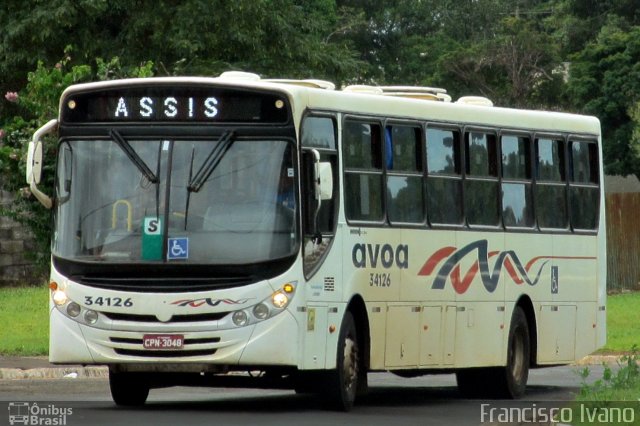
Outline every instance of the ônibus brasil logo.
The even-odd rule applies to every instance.
[[[9,424],[12,425],[20,424],[29,426],[42,425],[53,425],[62,426],[67,425],[67,420],[73,413],[73,408],[67,407],[60,407],[50,403],[41,406],[37,403],[21,402],[9,402],[8,407]]]

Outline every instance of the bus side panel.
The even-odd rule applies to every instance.
[[[597,240],[596,236],[558,234],[552,236],[553,246],[552,256],[543,268],[541,281],[543,293],[549,296],[538,298],[538,350],[537,359],[539,364],[551,364],[569,362],[579,359],[597,349],[597,312],[598,280],[597,270],[598,266]]]
[[[542,303],[546,303],[552,300],[551,286],[552,276],[553,235],[546,233],[537,233],[533,235],[526,233],[506,233],[505,238],[505,250],[513,251],[514,255],[510,260],[513,267],[512,271],[505,270],[505,330],[508,330],[515,306],[522,297],[528,297],[534,306],[532,324],[538,342],[533,342],[532,348],[536,347],[540,350],[539,341],[546,336],[540,332],[540,307]],[[506,348],[508,344],[508,332],[504,334],[503,347],[505,351],[503,355],[503,365],[506,365]]]
[[[556,279],[551,285],[552,301],[557,302],[592,302],[597,300],[598,294],[598,263],[597,238],[592,235],[576,235],[553,235],[553,252],[554,258],[551,263],[554,270],[551,275]]]
[[[305,284],[304,293],[304,306],[301,306],[298,315],[300,326],[298,338],[301,343],[298,367],[304,370],[323,369],[335,368],[336,362],[337,338],[337,332],[330,333],[329,327],[333,326],[338,330],[347,304],[342,301],[349,290],[349,279],[343,273],[343,264],[351,265],[350,257],[346,258],[343,249],[343,224],[338,224],[337,229],[327,253],[319,268]]]
[[[326,364],[325,359],[327,344],[327,320],[328,306],[319,304],[309,304],[306,308],[306,324],[302,328],[303,338],[300,340],[303,342],[302,349],[303,352],[302,369],[324,369]]]
[[[502,253],[504,249],[504,234],[499,232],[485,233],[460,231],[456,233],[457,249],[468,253],[458,261],[459,272],[454,271],[450,278],[456,288],[456,302],[457,308],[455,358],[455,367],[474,367],[500,365],[503,360],[505,326],[504,313],[505,277]]]
[[[384,368],[388,332],[395,333],[394,328],[389,329],[389,324],[397,324],[402,322],[402,310],[388,312],[389,305],[398,301],[403,283],[401,282],[404,265],[412,260],[406,258],[407,254],[401,237],[401,233],[397,231],[391,232],[387,229],[370,227],[351,227],[341,224],[338,228],[343,230],[344,243],[343,254],[344,300],[350,300],[356,294],[361,295],[365,302],[370,328],[370,341],[371,359],[370,368],[374,370]]]
[[[448,262],[453,261],[450,257],[456,247],[455,231],[447,230],[432,230],[420,231],[407,229],[402,231],[403,241],[409,248],[409,261],[408,268],[403,270],[401,295],[402,299],[414,302],[413,308],[417,308],[421,311],[420,320],[417,326],[420,345],[419,350],[419,366],[430,368],[447,367],[453,366],[455,358],[457,308],[455,303],[456,295],[450,276],[442,273]]]

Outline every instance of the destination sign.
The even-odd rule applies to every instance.
[[[67,123],[134,122],[198,122],[278,123],[285,124],[289,117],[286,99],[282,95],[234,89],[211,87],[186,87],[164,86],[121,88],[69,94],[62,102],[62,121]]]

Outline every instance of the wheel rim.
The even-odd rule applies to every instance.
[[[358,352],[357,343],[349,336],[345,338],[344,346],[343,369],[344,388],[349,394],[354,393],[357,381],[358,369]]]

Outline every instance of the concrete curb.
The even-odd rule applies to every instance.
[[[68,378],[72,379],[79,378],[87,378],[91,379],[108,377],[108,368],[100,366],[91,366],[89,367],[83,367],[39,368],[30,369],[8,368],[0,368],[0,380],[36,379],[55,379]]]
[[[619,355],[594,355],[588,356],[572,364],[578,366],[594,365],[611,364],[616,364],[623,355],[621,354]]]
[[[26,369],[16,368],[0,368],[0,380],[41,379],[62,379],[66,378],[73,379],[79,378],[88,379],[99,379],[108,378],[108,368],[105,366],[71,366],[67,367],[55,367]],[[571,365],[578,366],[582,366],[608,364],[616,364],[621,355],[596,355],[592,356],[588,356]]]

